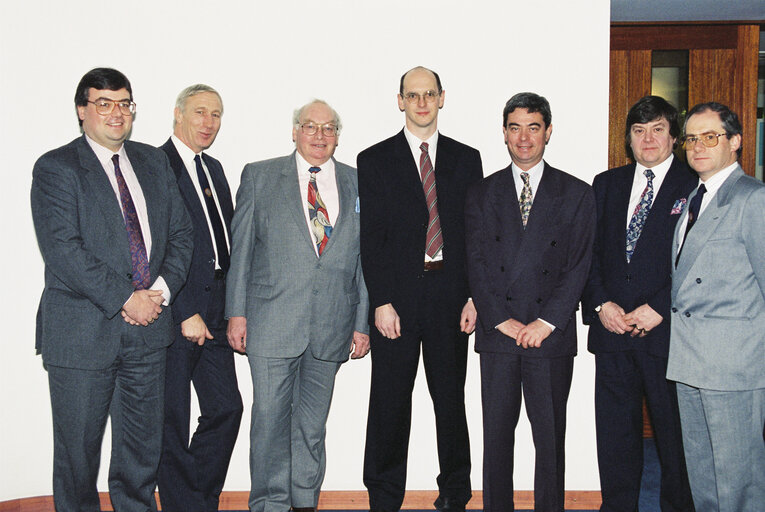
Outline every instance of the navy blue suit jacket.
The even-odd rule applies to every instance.
[[[584,320],[590,327],[588,338],[588,350],[593,353],[632,350],[646,350],[653,355],[667,357],[670,331],[669,326],[673,233],[685,200],[698,182],[698,178],[685,164],[675,157],[654,201],[630,261],[626,261],[626,229],[630,194],[636,165],[632,164],[606,171],[596,176],[593,183],[597,207],[597,231],[592,266],[583,301]],[[612,301],[628,312],[646,303],[665,319],[644,338],[632,337],[609,332],[602,325],[594,308],[607,301]]]
[[[215,271],[215,254],[211,236],[203,207],[186,168],[171,139],[160,147],[167,155],[176,177],[179,189],[194,228],[194,246],[188,278],[185,285],[178,294],[173,305],[173,321],[177,324],[199,313],[205,322],[210,323],[206,317]],[[220,162],[202,152],[202,158],[209,171],[222,214],[222,219],[230,241],[231,237],[230,227],[233,214],[233,205],[230,189]],[[191,343],[186,342],[184,346],[192,347]]]

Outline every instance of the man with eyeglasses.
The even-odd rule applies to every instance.
[[[181,194],[194,226],[194,251],[187,282],[172,305],[176,339],[168,350],[165,386],[165,408],[162,453],[158,474],[158,484],[163,512],[217,512],[230,459],[238,433],[243,407],[236,376],[233,352],[227,341],[224,313],[225,295],[225,275],[229,267],[230,226],[233,210],[230,189],[220,162],[205,152],[215,140],[221,125],[223,110],[221,97],[215,89],[203,84],[195,84],[182,90],[175,102],[173,135],[161,147],[170,160]],[[191,382],[198,398],[201,417],[190,440]]]
[[[100,510],[97,482],[101,445],[108,416],[112,427],[112,453],[109,471],[109,494],[115,510],[157,510],[154,492],[161,447],[166,348],[173,340],[173,314],[166,310],[185,282],[192,252],[192,227],[165,153],[148,145],[128,141],[135,111],[130,82],[119,70],[98,67],[85,74],[76,89],[75,105],[83,136],[42,156],[34,165],[31,201],[34,224],[45,267],[45,287],[38,310],[36,347],[48,372],[54,435],[53,493],[57,511]]]
[[[333,159],[341,127],[340,117],[325,101],[315,100],[294,111],[292,137],[297,149],[291,155],[246,165],[241,178],[232,227],[231,265],[227,279],[226,310],[229,343],[235,350],[247,353],[253,379],[253,395],[250,454],[251,482],[249,509],[253,512],[278,510],[315,511],[325,471],[325,432],[336,372],[348,358],[363,358],[369,350],[367,314],[368,300],[360,262],[359,233],[359,209],[356,170]]]
[[[469,443],[464,403],[468,334],[473,331],[477,314],[469,298],[465,262],[464,200],[467,187],[483,178],[479,151],[438,133],[437,117],[446,97],[437,73],[419,66],[401,76],[397,107],[405,114],[405,127],[400,133],[363,151],[358,155],[362,261],[369,294],[372,355],[372,374],[363,478],[373,511],[399,511],[404,498],[413,388],[422,347],[424,367],[435,413],[440,474],[437,479],[439,495],[434,505],[438,510],[463,511],[471,496]]]
[[[711,102],[694,106],[687,114],[683,144],[689,164],[699,176],[698,186],[689,196],[687,205],[677,224],[672,254],[671,331],[667,377],[676,382],[684,448],[693,500],[697,512],[760,512],[765,502],[765,442],[763,438],[765,423],[765,232],[762,221],[765,210],[765,186],[761,181],[746,175],[738,163],[742,144],[742,128],[737,115],[724,105]]]
[[[685,163],[672,155],[680,132],[677,110],[660,96],[645,96],[634,104],[627,113],[625,134],[627,151],[636,163],[608,170],[595,177],[593,184],[597,207],[597,230],[593,260],[583,299],[583,319],[589,325],[588,348],[595,356],[595,418],[602,503],[601,512],[635,511],[638,507],[643,465],[643,396],[649,409],[661,468],[661,500],[663,512],[693,511],[683,451],[675,386],[666,377],[670,330],[671,253],[674,228],[689,194],[698,180]]]

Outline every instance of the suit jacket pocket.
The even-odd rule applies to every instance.
[[[704,314],[704,318],[711,319],[724,320],[747,321],[751,320],[750,317],[744,316],[717,315],[711,314]]]
[[[360,296],[358,290],[355,290],[347,294],[347,297],[349,305],[355,305],[359,303],[360,301]]]
[[[249,295],[259,298],[268,299],[273,296],[274,289],[274,285],[264,284],[256,284],[258,283],[250,285]]]

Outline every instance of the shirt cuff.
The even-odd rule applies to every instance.
[[[162,304],[164,306],[168,306],[171,298],[171,293],[163,277],[159,276],[155,281],[150,288],[152,290],[162,290],[162,296],[164,300]]]
[[[538,318],[538,320],[542,322],[549,327],[550,327],[551,331],[551,332],[555,330],[555,326],[552,324],[541,318]]]

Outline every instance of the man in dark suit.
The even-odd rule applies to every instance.
[[[635,511],[638,505],[643,464],[643,425],[642,402],[645,395],[654,430],[661,468],[661,507],[664,512],[693,510],[684,458],[675,388],[666,378],[669,337],[669,318],[671,279],[671,246],[675,225],[689,194],[697,180],[684,163],[674,157],[673,150],[680,131],[675,108],[661,97],[646,96],[633,105],[627,116],[625,133],[627,149],[636,162],[598,174],[593,183],[597,207],[597,231],[591,271],[583,299],[584,321],[589,324],[588,349],[596,355],[595,408],[597,443],[603,512]]]
[[[74,98],[83,136],[42,156],[34,166],[31,197],[33,218],[38,241],[45,264],[45,287],[38,312],[37,345],[49,378],[54,436],[53,492],[57,511],[100,510],[97,482],[101,446],[107,418],[112,417],[112,456],[109,471],[109,487],[112,505],[119,511],[156,511],[154,492],[161,445],[166,348],[172,341],[172,315],[166,308],[185,282],[192,251],[192,227],[165,154],[148,145],[127,141],[135,112],[130,82],[119,70],[97,67],[82,77]]]
[[[341,127],[339,115],[324,101],[314,100],[294,112],[292,136],[297,150],[288,155],[246,165],[242,175],[232,227],[233,237],[231,267],[227,282],[226,315],[229,319],[227,337],[233,349],[247,352],[253,380],[253,398],[250,446],[251,484],[249,506],[251,512],[288,511],[313,512],[317,506],[326,463],[325,441],[327,420],[337,371],[349,356],[357,360],[369,352],[368,321],[368,300],[360,262],[359,234],[360,226],[356,170],[333,159]]]
[[[371,330],[372,374],[364,469],[364,482],[369,492],[370,505],[373,510],[394,511],[401,507],[405,491],[407,456],[411,417],[411,397],[422,345],[424,366],[435,412],[440,473],[438,477],[439,496],[434,505],[439,510],[462,511],[471,497],[469,444],[464,402],[468,334],[475,328],[475,310],[469,298],[465,268],[464,198],[467,187],[482,178],[480,155],[476,150],[437,133],[437,118],[445,96],[438,74],[418,66],[401,77],[398,106],[406,115],[406,127],[398,134],[367,149],[358,155],[362,262],[370,299],[370,321],[376,328]]]
[[[592,190],[586,183],[548,165],[542,158],[552,132],[550,105],[546,99],[534,93],[518,93],[508,101],[503,112],[503,132],[512,161],[510,166],[486,178],[468,192],[466,207],[467,258],[471,292],[478,312],[478,324],[475,347],[480,354],[484,437],[483,494],[485,511],[513,510],[513,474],[514,432],[519,417],[522,391],[536,449],[534,496],[536,511],[562,512],[564,508],[564,467],[566,408],[577,345],[575,313],[590,267],[595,221],[595,206]]]
[[[238,432],[243,408],[236,377],[233,352],[227,341],[224,315],[225,293],[225,274],[229,267],[230,225],[234,210],[230,190],[220,162],[203,152],[212,145],[220,128],[223,111],[222,101],[217,91],[207,85],[197,84],[183,89],[176,101],[173,136],[160,148],[168,155],[182,196],[194,227],[194,250],[187,282],[172,305],[176,339],[168,350],[165,383],[165,410],[162,452],[158,475],[162,509],[168,512],[209,512],[218,510],[219,499]],[[201,416],[190,442],[190,385],[192,381],[197,395]]]

